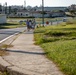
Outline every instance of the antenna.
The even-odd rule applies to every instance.
[[[26,9],[26,0],[24,0],[24,6]]]

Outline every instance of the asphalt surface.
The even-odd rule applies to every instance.
[[[27,27],[22,27],[24,28],[20,28],[8,29],[0,29],[0,41],[10,36],[11,35],[15,34],[16,33],[24,31],[26,28]]]

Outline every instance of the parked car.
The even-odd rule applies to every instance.
[[[65,18],[64,17],[63,22],[66,22],[68,20]]]
[[[19,21],[19,24],[21,24],[25,21],[20,20],[22,21]]]

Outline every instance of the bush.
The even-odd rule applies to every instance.
[[[76,19],[71,19],[67,21],[66,24],[76,24]]]

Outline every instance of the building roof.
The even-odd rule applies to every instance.
[[[59,10],[64,10],[68,7],[44,7],[44,11],[48,11]],[[42,7],[38,7],[37,10],[42,11]]]

